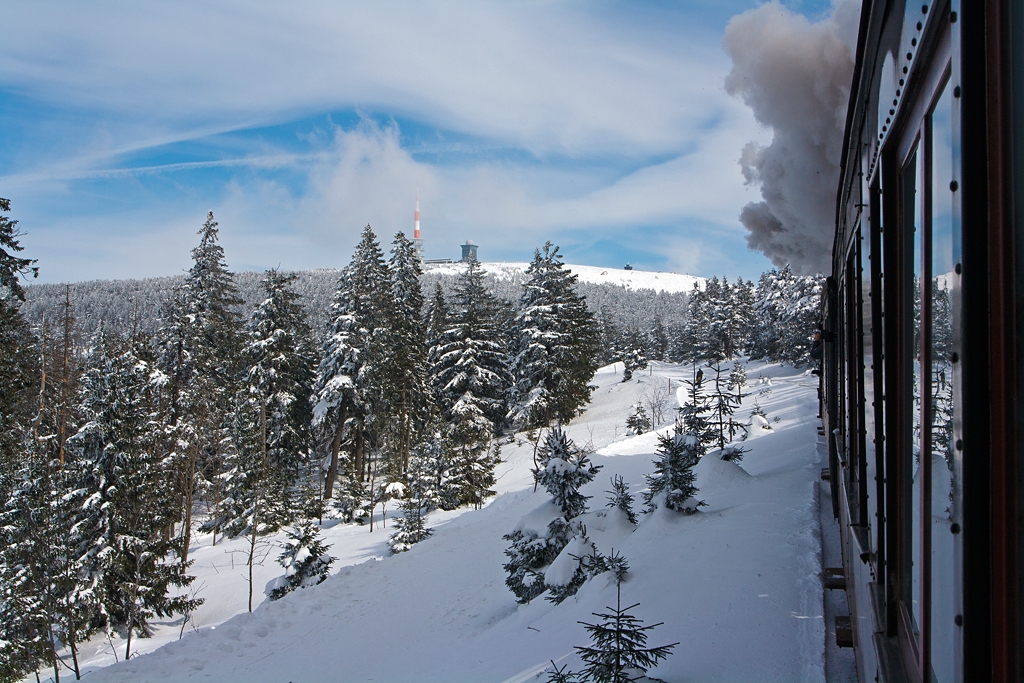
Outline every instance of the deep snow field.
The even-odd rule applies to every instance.
[[[160,622],[153,638],[132,641],[140,655],[114,665],[113,649],[123,656],[125,642],[98,636],[81,648],[86,681],[352,682],[524,683],[545,679],[550,660],[580,669],[573,647],[589,643],[580,620],[594,622],[591,614],[615,603],[615,588],[609,573],[597,576],[559,606],[540,598],[521,606],[504,584],[504,534],[548,499],[544,491],[533,492],[531,445],[504,446],[495,497],[482,509],[432,513],[427,520],[435,535],[402,554],[389,557],[387,544],[396,510],[388,509],[386,525],[362,526],[324,523],[335,572],[327,581],[273,603],[263,600],[262,587],[284,571],[275,561],[283,534],[268,538],[256,577],[258,607],[248,615],[244,538],[211,545],[211,536],[197,535],[191,554],[197,595],[207,600],[186,625],[180,617]],[[816,378],[805,369],[753,361],[746,366],[749,394],[736,416],[747,419],[756,399],[768,415],[770,430],[755,426],[743,447],[750,449],[740,464],[723,461],[712,452],[696,466],[699,498],[708,504],[691,517],[662,509],[641,518],[636,529],[614,517],[592,514],[605,506],[612,475],[623,475],[637,499],[638,513],[657,444],[656,432],[628,437],[623,423],[643,392],[672,390],[661,433],[669,426],[692,368],[659,362],[622,384],[620,363],[597,372],[592,404],[568,429],[576,444],[594,447],[593,462],[604,467],[583,493],[591,495],[588,534],[605,555],[613,548],[627,558],[631,570],[622,588],[624,605],[641,603],[633,612],[647,623],[665,622],[650,634],[649,646],[680,642],[668,659],[649,674],[670,683],[824,681],[825,629],[823,619],[817,479],[820,465],[816,442]]]

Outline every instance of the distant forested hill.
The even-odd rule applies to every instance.
[[[22,310],[27,320],[34,326],[42,325],[44,317],[52,322],[61,319],[65,296],[69,292],[80,338],[89,339],[102,323],[108,331],[127,335],[134,329],[151,335],[159,328],[161,317],[175,287],[183,281],[184,275],[177,276],[129,280],[95,280],[77,283],[32,285],[27,288],[27,301]],[[578,282],[578,291],[586,297],[590,308],[598,315],[620,328],[650,329],[657,317],[667,326],[684,321],[688,297],[688,292],[633,288],[655,282],[656,278],[643,278],[644,271],[631,271],[640,278],[629,287],[613,282]],[[296,287],[310,323],[317,335],[322,337],[329,323],[330,307],[340,271],[332,269],[297,271]],[[488,273],[484,281],[495,295],[518,303],[525,274],[520,268],[500,268]],[[259,303],[261,272],[247,271],[234,274],[243,302],[245,316]],[[423,290],[428,299],[438,281],[446,292],[450,292],[459,271],[457,263],[441,269],[427,270],[422,279]],[[569,270],[591,268],[566,265]],[[663,279],[673,274],[659,274]]]

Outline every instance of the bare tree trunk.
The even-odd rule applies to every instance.
[[[183,505],[182,518],[183,516],[181,559],[183,564],[187,562],[191,538],[191,521],[195,487],[195,472],[198,460],[199,443],[197,439],[193,442],[185,474],[186,478],[183,491]]]
[[[77,644],[74,637],[74,632],[69,632],[69,647],[71,651],[76,680],[81,680],[81,674],[77,651]]]
[[[324,484],[324,499],[327,500],[333,496],[333,490],[338,472],[340,456],[340,448],[343,436],[346,417],[346,411],[342,408],[339,412],[338,425],[331,443],[331,461],[327,475]]]
[[[400,475],[404,475],[408,470],[411,434],[410,415],[408,404],[408,388],[404,383],[402,389],[401,412],[401,417],[400,422],[402,431],[400,440],[401,458],[401,468]]]
[[[361,428],[357,429],[353,446],[354,456],[354,474],[359,482],[365,481],[364,474],[364,442]]]
[[[133,628],[133,612],[129,611],[129,617],[127,627],[126,645],[125,656],[125,661],[130,660],[130,650]],[[134,606],[135,600],[138,596],[133,596],[133,608]]]
[[[250,531],[250,548],[248,562],[248,610],[251,614],[253,608],[253,571],[255,547],[258,535],[260,506],[262,499],[264,480],[266,474],[267,454],[267,432],[266,409],[266,397],[261,394],[260,414],[261,428],[261,458],[260,473],[258,479],[258,487]]]
[[[45,407],[45,396],[47,375],[46,372],[46,318],[44,313],[42,319],[41,346],[41,363],[40,368],[41,372],[39,396],[39,410],[32,422],[33,438],[38,444],[39,436],[39,429],[42,420]]]
[[[253,573],[254,555],[258,528],[259,502],[257,502],[253,512],[252,523],[250,530],[250,548],[248,560],[248,610],[250,613],[254,610],[252,606],[253,600]]]
[[[544,428],[542,427],[534,431],[532,430],[527,433],[527,438],[532,445],[533,470],[535,474],[534,479],[534,492],[536,493],[538,487],[539,481],[537,476],[539,463],[538,464],[537,456],[540,443],[543,437]]]
[[[59,674],[59,666],[60,660],[57,652],[56,641],[53,629],[53,616],[52,613],[48,615],[48,630],[50,641],[50,651],[54,673],[54,679],[55,683],[59,683],[60,679]]]
[[[370,488],[370,532],[373,533],[374,517],[374,512],[376,505],[375,495],[374,491],[375,481],[376,468],[374,466],[373,473],[369,478]]]
[[[69,648],[72,654],[75,675],[77,680],[81,680],[81,672],[77,654],[76,631],[76,625],[74,621],[72,605],[70,603],[70,596],[65,595],[65,604],[67,623],[67,635]]]
[[[64,312],[64,331],[63,368],[61,382],[60,399],[61,403],[58,420],[58,453],[60,466],[63,467],[65,463],[65,450],[68,404],[70,400],[69,381],[69,369],[71,334],[70,296],[70,284],[66,285]],[[77,665],[76,661],[76,677],[78,676]]]

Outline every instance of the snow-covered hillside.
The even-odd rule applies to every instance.
[[[695,282],[702,288],[706,279],[690,275],[665,272],[655,272],[609,268],[571,264],[565,264],[565,267],[578,276],[580,282],[620,285],[630,289],[648,289],[658,292],[676,293],[681,292],[687,293],[692,291]],[[483,271],[499,279],[522,278],[530,263],[510,262],[481,263]],[[432,273],[457,274],[464,269],[464,265],[459,263],[426,265],[426,271]]]
[[[545,679],[550,660],[579,669],[573,646],[588,644],[582,621],[616,601],[610,574],[599,575],[559,606],[540,598],[520,606],[504,585],[504,534],[547,499],[545,492],[533,492],[531,447],[526,444],[506,446],[497,473],[499,494],[482,509],[431,513],[434,535],[401,555],[388,556],[386,543],[395,511],[388,510],[387,528],[335,525],[324,531],[337,572],[325,582],[247,612],[242,540],[210,546],[210,536],[200,536],[191,554],[199,594],[206,602],[185,626],[180,618],[160,623],[154,638],[136,642],[142,656],[112,666],[111,645],[123,654],[124,643],[95,637],[81,652],[90,681],[178,681],[259,682],[342,681],[518,683]],[[595,447],[594,462],[604,468],[583,492],[591,497],[588,533],[605,555],[613,548],[627,558],[631,572],[622,587],[625,604],[641,603],[634,613],[648,623],[665,622],[651,633],[649,644],[681,643],[652,674],[667,682],[824,681],[824,643],[817,481],[820,459],[816,446],[816,379],[803,370],[757,362],[747,365],[751,393],[739,411],[746,418],[756,400],[769,416],[768,429],[756,426],[744,446],[750,450],[739,464],[708,455],[696,466],[699,497],[708,505],[691,517],[662,509],[642,517],[637,528],[592,513],[604,507],[612,475],[622,475],[639,499],[657,444],[657,433],[626,437],[624,419],[640,396],[671,390],[666,420],[671,419],[689,368],[660,362],[623,384],[620,363],[598,371],[592,405],[568,428],[574,441]],[[258,589],[282,571],[274,561],[279,549],[268,547],[257,580]]]

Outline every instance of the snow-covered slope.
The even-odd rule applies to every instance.
[[[621,285],[630,289],[647,289],[672,293],[692,291],[695,282],[700,288],[704,286],[705,279],[690,275],[665,272],[655,272],[619,269],[570,264],[564,266],[578,276],[580,282]],[[483,270],[499,279],[522,278],[530,263],[507,262],[481,263]],[[456,274],[462,271],[465,265],[458,263],[429,265],[426,267],[428,272],[435,273]]]
[[[200,537],[191,555],[206,602],[179,638],[181,618],[159,625],[154,639],[137,641],[140,651],[162,648],[110,667],[112,650],[105,639],[95,638],[83,653],[91,681],[179,681],[258,682],[343,681],[517,683],[544,679],[549,660],[580,668],[572,647],[588,643],[581,621],[593,621],[591,614],[615,603],[615,589],[607,574],[598,576],[560,606],[540,599],[518,606],[504,584],[504,534],[547,499],[532,489],[531,448],[525,444],[506,446],[498,473],[499,495],[483,509],[430,514],[435,535],[401,555],[387,556],[388,529],[340,525],[325,530],[338,571],[325,582],[246,613],[244,570],[239,541],[210,547],[210,537]],[[621,363],[598,371],[592,406],[569,427],[573,440],[597,448],[593,460],[604,468],[584,492],[592,497],[588,532],[604,554],[613,548],[627,558],[631,571],[622,589],[626,604],[641,603],[634,612],[648,623],[665,622],[650,634],[650,644],[681,643],[652,675],[669,682],[824,681],[824,638],[816,482],[817,473],[815,377],[791,368],[752,362],[746,369],[752,385],[740,415],[748,415],[755,399],[774,421],[754,431],[744,445],[751,450],[739,465],[707,456],[697,466],[698,497],[708,503],[698,515],[686,516],[662,510],[642,517],[636,529],[592,512],[603,508],[612,475],[622,475],[639,499],[657,444],[656,432],[627,438],[622,425],[632,403],[656,390],[668,394],[670,420],[682,380],[691,369],[660,362],[628,383],[621,383]],[[274,548],[258,573],[257,588],[280,572]]]

